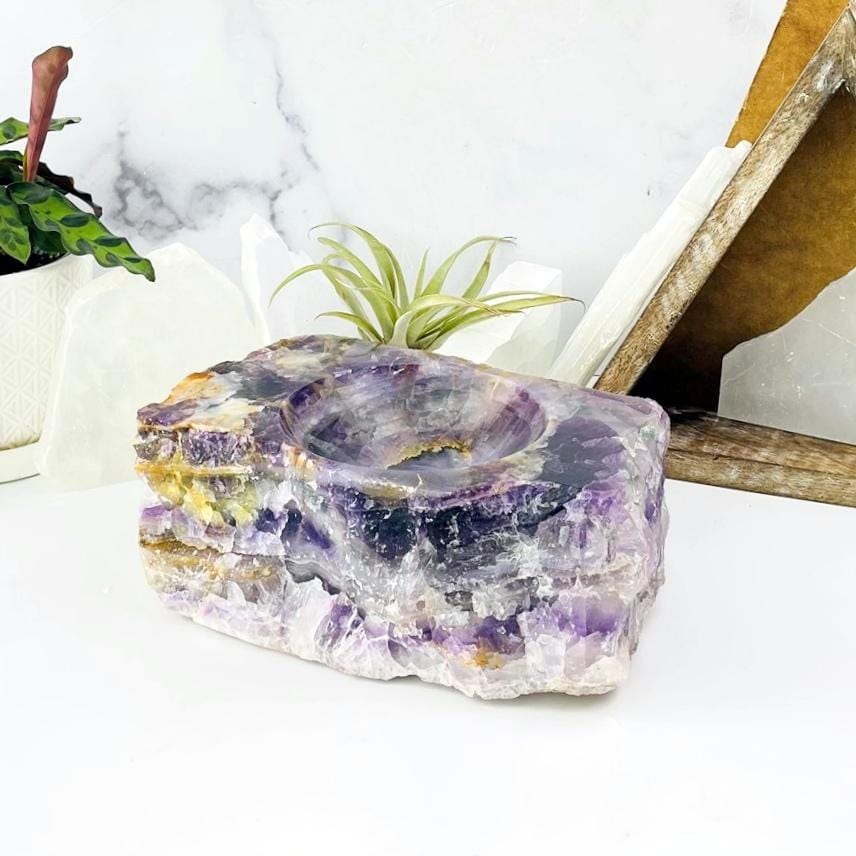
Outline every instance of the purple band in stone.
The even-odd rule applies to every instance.
[[[608,691],[624,679],[642,620],[662,580],[662,548],[667,523],[663,499],[663,458],[668,436],[667,418],[655,403],[475,366],[462,360],[333,337],[307,337],[278,343],[185,379],[164,402],[139,411],[138,469],[151,489],[140,519],[141,542],[149,580],[168,605],[206,625],[256,643],[321,661],[350,673],[380,678],[412,674],[487,698],[542,691],[585,693]]]

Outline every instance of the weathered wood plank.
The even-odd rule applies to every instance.
[[[752,150],[601,375],[596,387],[607,391],[628,393],[653,359],[810,128],[836,92],[843,87],[856,99],[856,0],[852,1],[755,143]],[[856,447],[844,444],[720,418],[711,413],[674,413],[672,438],[667,459],[667,472],[670,477],[722,486],[846,505],[856,507]]]
[[[844,70],[847,88],[852,96],[856,99],[856,0],[851,0],[850,9],[850,17],[844,23],[845,32],[842,41]]]
[[[667,458],[667,474],[672,478],[817,501],[856,506],[856,447],[845,444],[725,419],[714,414],[677,412],[673,413],[672,438]]]
[[[856,507],[856,480],[837,475],[806,470],[795,470],[771,464],[762,464],[738,459],[718,458],[698,453],[669,449],[666,469],[668,477],[680,480],[736,489],[821,502]]]
[[[789,468],[828,473],[856,479],[856,446],[732,420],[709,413],[671,411],[672,425],[672,448],[678,451],[697,452],[715,457],[734,458],[761,464],[774,464]]]

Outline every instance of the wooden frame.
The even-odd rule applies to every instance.
[[[669,273],[599,379],[596,388],[614,392],[630,392],[707,280],[791,156],[832,98],[843,87],[856,99],[856,0],[852,0],[755,143],[744,162]],[[668,460],[668,475],[679,479],[856,506],[856,447],[729,420],[707,413],[674,411],[672,440]]]

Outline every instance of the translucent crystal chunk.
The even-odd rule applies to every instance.
[[[260,343],[259,335],[247,317],[243,296],[237,287],[190,248],[176,243],[151,254],[158,280],[153,284],[120,269],[108,272],[77,291],[69,304],[63,335],[59,346],[45,424],[35,459],[40,472],[61,488],[83,488],[133,478],[135,418],[138,407],[167,393],[176,377],[223,356],[238,356]]]
[[[718,414],[733,419],[828,439],[856,444],[856,269],[828,286],[802,312],[780,328],[739,345],[726,355],[723,362]]]
[[[598,693],[613,689],[625,677],[644,617],[661,583],[666,514],[663,502],[663,459],[668,437],[668,421],[657,404],[480,367],[459,359],[329,337],[306,337],[284,341],[186,378],[165,401],[139,411],[138,469],[150,488],[139,531],[149,580],[168,606],[204,625],[261,645],[326,663],[348,673],[383,679],[409,674],[490,699],[535,692]]]

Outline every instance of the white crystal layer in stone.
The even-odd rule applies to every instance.
[[[718,413],[724,417],[822,438],[856,444],[856,268],[845,276],[826,287],[802,312],[778,329],[738,345],[723,360]]]

